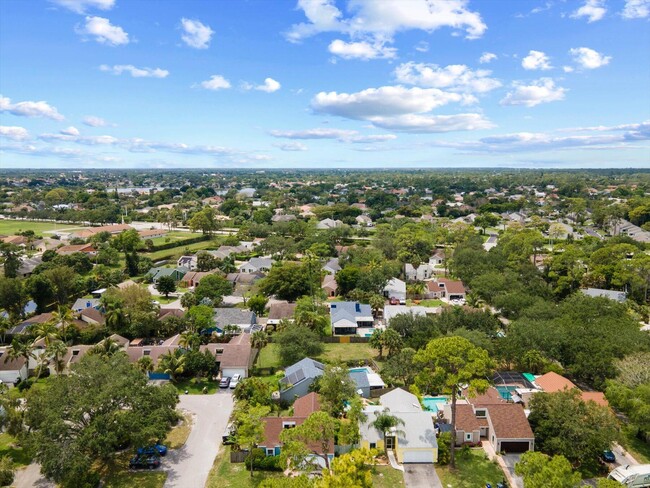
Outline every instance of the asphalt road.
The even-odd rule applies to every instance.
[[[212,395],[180,395],[179,408],[190,412],[193,416],[192,430],[185,445],[179,449],[170,451],[163,461],[163,468],[169,474],[164,488],[204,488],[211,468],[221,445],[222,436],[233,408],[233,402],[231,390],[218,392]]]

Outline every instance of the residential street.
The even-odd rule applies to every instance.
[[[442,484],[436,472],[433,464],[404,464],[404,476],[405,486],[408,488],[442,488]]]
[[[165,488],[204,488],[208,475],[221,444],[222,435],[226,427],[233,408],[233,401],[231,392],[220,391],[212,395],[180,395],[179,408],[189,411],[193,414],[193,427],[185,445],[181,449],[170,451],[162,464],[169,474],[165,484]]]

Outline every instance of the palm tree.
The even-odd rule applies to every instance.
[[[161,356],[158,363],[158,370],[169,375],[172,382],[174,382],[177,374],[183,374],[186,357],[181,349],[175,349],[173,352],[171,351]]]
[[[400,350],[403,346],[403,341],[401,336],[394,328],[388,328],[384,330],[381,339],[383,345],[388,351],[388,357],[392,356]]]
[[[425,284],[422,282],[417,281],[409,285],[408,286],[409,292],[415,300],[416,299],[420,299],[422,295],[425,291]]]
[[[73,323],[73,315],[71,309],[67,307],[58,306],[57,311],[53,312],[53,317],[52,321],[56,324],[60,324],[60,334],[64,342],[67,342],[67,335],[69,326]]]
[[[36,340],[44,340],[46,348],[50,346],[51,343],[59,337],[59,331],[53,320],[46,322],[35,324],[30,327],[31,332],[36,336]]]
[[[466,302],[470,307],[483,309],[486,304],[484,300],[477,295],[472,293],[469,293],[466,297]]]
[[[386,409],[382,412],[375,412],[376,418],[372,423],[372,426],[383,434],[384,449],[386,445],[387,432],[396,433],[402,432],[395,429],[399,425],[404,425],[404,421],[398,417],[391,415],[390,414],[388,409]]]
[[[385,301],[384,297],[378,294],[370,296],[369,303],[370,306],[376,318],[382,310],[383,311],[385,305]]]
[[[53,361],[55,370],[58,375],[62,373],[65,366],[63,362],[63,359],[67,353],[67,346],[62,340],[58,340],[53,342],[46,348],[45,355]]]
[[[122,307],[122,304],[117,302],[108,302],[105,307],[105,319],[107,328],[112,331],[118,333],[122,331],[126,326],[128,322],[128,317]]]
[[[200,345],[200,336],[196,332],[192,331],[185,331],[180,335],[179,342],[180,346],[190,350],[197,350]]]
[[[4,362],[21,358],[24,358],[27,365],[29,368],[29,360],[35,357],[34,354],[34,347],[32,342],[18,339],[19,338],[14,338],[11,345],[7,350],[7,354]]]
[[[108,358],[120,351],[120,345],[114,340],[108,337],[101,341],[88,352],[91,354],[97,355],[104,358]]]
[[[261,349],[267,345],[269,340],[268,335],[265,331],[260,330],[255,332],[251,336],[251,346],[256,349]]]
[[[154,368],[154,364],[153,359],[149,356],[142,356],[142,357],[138,359],[137,364],[138,369],[145,373],[151,372]]]

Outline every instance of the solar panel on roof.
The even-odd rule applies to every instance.
[[[296,382],[303,380],[305,378],[305,374],[303,370],[301,369],[297,371],[293,374],[296,376]]]

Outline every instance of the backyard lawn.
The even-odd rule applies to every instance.
[[[635,427],[625,426],[621,429],[622,437],[622,445],[640,464],[650,463],[650,444],[645,442],[637,437],[636,436],[636,431]]]
[[[180,241],[193,238],[198,237],[202,235],[201,233],[197,233],[176,231],[166,233],[163,237],[160,237],[151,239],[154,245],[156,246],[165,244],[169,242],[173,242]]]
[[[341,361],[345,362],[354,360],[377,359],[378,351],[370,346],[366,343],[352,343],[346,344],[332,343],[324,344],[324,353],[315,359],[329,363]],[[278,344],[270,343],[260,351],[257,362],[257,367],[262,368],[268,368],[272,367],[279,368],[281,367],[279,358],[277,352]]]
[[[61,231],[65,229],[66,232],[70,230],[78,230],[82,228],[80,225],[50,222],[37,222],[21,220],[0,220],[0,235],[12,235],[18,232],[28,230],[33,230],[38,235],[42,234],[43,232],[56,230]]]
[[[383,465],[381,466],[376,466],[373,475],[373,488],[396,488],[405,486],[403,476],[403,472],[395,469],[390,466]]]
[[[184,394],[186,390],[190,394],[204,394],[203,389],[205,386],[207,389],[207,394],[215,393],[218,389],[218,382],[204,378],[200,379],[193,378],[189,379],[180,379],[171,384],[177,388],[179,394]]]
[[[436,470],[444,487],[453,488],[473,488],[485,486],[487,482],[494,486],[504,478],[504,474],[497,464],[488,460],[485,452],[481,449],[472,449],[469,454],[465,456],[458,450],[456,458],[456,469],[452,471],[448,466],[436,466]]]
[[[419,305],[418,303],[417,305],[425,307],[439,307],[445,305],[443,304],[445,303],[440,300],[436,299],[423,299],[425,300],[420,300]],[[407,299],[407,306],[413,306],[417,304],[414,301],[409,299],[408,301]]]
[[[283,473],[273,472],[265,472],[255,471],[252,479],[250,473],[245,467],[244,463],[230,463],[230,446],[223,446],[216,458],[207,480],[206,488],[255,488],[265,479],[275,477],[279,478],[283,477]]]
[[[6,433],[2,433],[0,436],[0,457],[9,456],[18,467],[27,465],[31,463],[31,458],[27,452],[21,447],[16,446],[16,439],[12,436]]]
[[[179,257],[185,254],[187,250],[195,252],[200,250],[211,249],[217,249],[220,244],[214,240],[209,240],[207,241],[203,241],[185,246],[182,245],[178,247],[156,251],[151,253],[143,253],[143,255],[149,257],[155,262],[164,259],[168,259],[172,257]]]

